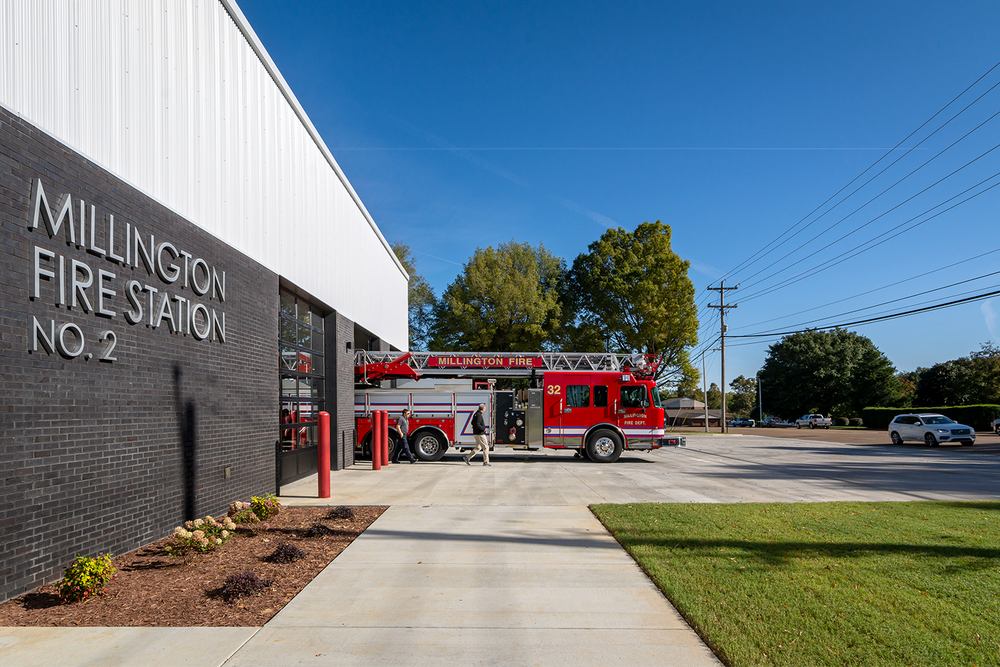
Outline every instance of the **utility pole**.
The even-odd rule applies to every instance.
[[[709,410],[707,402],[706,376],[705,363],[705,349],[702,352],[702,361],[703,371],[702,375],[703,379],[703,393],[705,417],[705,432],[709,433]]]
[[[756,376],[758,388],[758,397],[759,417],[758,426],[763,426],[762,407],[762,394],[760,378],[759,379],[759,372],[757,376]]]
[[[718,291],[720,295],[720,301],[719,305],[709,304],[709,307],[718,308],[720,313],[721,333],[721,405],[722,409],[721,428],[721,433],[728,433],[728,427],[726,423],[726,395],[725,370],[725,336],[727,329],[725,322],[725,316],[728,309],[738,308],[737,304],[726,305],[724,297],[727,290],[736,290],[740,286],[730,287],[726,287],[723,280],[718,288],[709,287],[708,289],[714,291]]]

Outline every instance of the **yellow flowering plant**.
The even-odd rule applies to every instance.
[[[58,584],[60,598],[65,602],[74,602],[107,593],[106,583],[114,579],[116,569],[111,562],[112,553],[106,555],[102,553],[96,558],[82,556],[78,556],[65,572],[64,577]]]
[[[265,521],[275,515],[280,511],[281,505],[277,498],[274,494],[269,493],[262,497],[252,497],[250,505],[253,512],[261,521]]]

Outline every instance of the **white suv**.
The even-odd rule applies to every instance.
[[[888,429],[892,443],[898,445],[906,441],[923,441],[929,446],[935,446],[945,442],[959,442],[963,445],[970,446],[975,443],[976,436],[975,431],[972,427],[956,423],[948,417],[938,414],[903,414],[896,417],[890,424]]]

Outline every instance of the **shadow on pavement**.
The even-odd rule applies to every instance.
[[[489,534],[468,534],[433,532],[392,530],[381,529],[374,525],[364,532],[366,539],[382,537],[396,539],[430,541],[481,542],[512,544],[523,544],[553,546],[571,548],[582,548],[616,550],[620,548],[619,544],[612,540],[591,538],[593,537],[565,538],[493,535]],[[606,538],[607,534],[601,531],[602,535]]]

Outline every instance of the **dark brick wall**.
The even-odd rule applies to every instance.
[[[338,313],[334,313],[326,318],[325,327],[327,334],[327,385],[330,389],[332,400],[328,402],[328,410],[331,414],[331,466],[333,470],[341,470],[354,464],[354,453],[353,444],[356,437],[353,406],[354,402],[354,323]],[[348,342],[352,345],[351,350],[346,349]]]
[[[0,264],[0,389],[3,399],[0,425],[0,601],[59,577],[74,555],[129,551],[165,536],[186,517],[223,513],[230,501],[275,490],[275,444],[278,418],[277,341],[278,277],[7,111],[0,108],[0,231],[4,248]],[[44,228],[30,229],[32,182],[40,177],[52,209],[63,194],[72,196],[74,220],[79,226],[79,200],[97,206],[98,246],[108,249],[103,220],[113,213],[118,234],[128,221],[148,239],[150,233],[226,272],[225,303],[147,274],[143,267],[127,268],[67,243],[63,234],[50,238]],[[193,335],[126,322],[125,283],[131,278],[225,313],[226,343],[198,340]],[[67,268],[73,259],[115,275],[106,285],[118,293],[109,300],[116,318],[55,306],[56,281],[41,280],[41,298],[32,301],[34,246],[65,256]],[[99,353],[98,332],[111,329],[117,336],[114,363],[31,351],[31,316],[43,321],[74,322],[84,334],[86,352]],[[96,285],[85,290],[93,303],[96,299]]]

